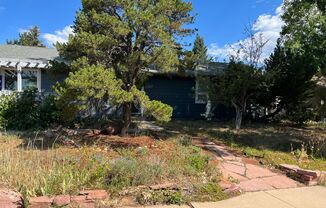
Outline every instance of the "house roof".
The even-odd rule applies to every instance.
[[[16,67],[18,64],[22,64],[22,67],[35,68],[47,68],[49,65],[49,61],[56,60],[60,60],[58,51],[55,49],[50,48],[32,47],[28,46],[8,45],[0,45],[0,67]]]
[[[22,68],[38,68],[43,69],[50,67],[50,61],[57,61],[62,62],[64,61],[59,55],[58,51],[54,48],[33,47],[29,46],[9,45],[0,45],[0,67],[12,68],[16,68],[19,63]],[[185,74],[189,76],[195,76],[196,74],[207,75],[213,75],[226,68],[227,64],[223,63],[213,62],[207,65],[203,66],[204,65],[198,66],[196,70],[186,70]],[[166,74],[166,73],[153,69],[148,69],[143,71],[155,74]],[[177,72],[170,72],[169,74],[179,75]]]

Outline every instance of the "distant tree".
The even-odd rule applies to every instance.
[[[326,74],[326,5],[326,1],[322,0],[286,0],[284,4],[285,13],[281,16],[285,23],[281,34],[284,41],[285,47],[290,48],[297,53],[300,53],[305,59],[310,58],[309,62],[314,63],[310,69],[314,71],[318,71]]]
[[[40,39],[40,30],[38,26],[34,26],[29,29],[30,30],[25,32],[19,33],[19,38],[17,39],[11,40],[7,40],[7,44],[12,45],[32,46],[41,47],[45,47],[45,46]]]
[[[123,0],[82,0],[82,8],[78,13],[73,27],[75,35],[70,36],[68,43],[56,45],[62,57],[73,62],[80,62],[80,64],[99,64],[105,66],[106,69],[113,69],[116,77],[122,81],[122,89],[128,92],[133,92],[138,84],[147,76],[144,71],[151,67],[163,71],[167,71],[176,69],[179,63],[178,56],[178,48],[177,37],[191,34],[193,30],[185,28],[184,26],[192,23],[194,18],[190,13],[192,10],[192,4],[183,0],[173,0],[155,1],[141,0],[137,1]],[[126,135],[131,122],[132,101],[127,101],[122,103],[123,109],[123,114],[122,118],[124,125],[122,135]],[[160,110],[160,106],[156,105],[157,109],[152,111]]]
[[[282,30],[280,39],[274,52],[266,62],[266,75],[268,87],[268,93],[265,97],[265,101],[268,100],[267,105],[270,110],[269,115],[263,118],[272,117],[277,114],[282,110],[286,110],[288,118],[298,123],[300,123],[312,117],[311,109],[317,109],[321,102],[315,101],[319,96],[321,88],[316,88],[316,83],[312,78],[321,76],[326,73],[326,18],[325,1],[321,0],[286,0],[283,7],[284,11],[282,18],[285,24]]]
[[[200,36],[197,33],[193,46],[192,50],[188,50],[182,51],[182,48],[180,48],[179,55],[180,62],[179,65],[179,70],[183,71],[188,70],[195,70],[198,65],[205,65],[211,61],[211,60],[208,56],[207,52],[208,50],[206,44],[205,46],[204,38]]]
[[[224,71],[220,72],[211,79],[209,89],[209,99],[214,103],[221,103],[235,107],[234,108],[236,113],[235,124],[236,129],[241,129],[242,120],[248,106],[249,99],[254,99],[261,88],[263,79],[263,72],[259,66],[259,62],[262,54],[263,48],[267,43],[261,35],[256,35],[252,33],[248,33],[247,42],[240,43],[236,51],[235,55],[231,55],[230,60],[231,60],[227,67]]]
[[[258,70],[251,66],[245,64],[241,62],[237,62],[232,59],[227,68],[222,72],[215,76],[211,79],[209,99],[214,103],[220,103],[224,104],[228,106],[233,106],[236,112],[235,125],[236,129],[241,129],[242,120],[247,108],[249,100],[254,98],[254,97],[259,90],[261,86],[262,76],[262,71]]]
[[[309,62],[310,58],[294,52],[290,49],[283,46],[279,40],[274,52],[266,61],[266,75],[267,79],[269,96],[265,96],[265,100],[269,100],[270,103],[278,102],[276,108],[271,111],[270,117],[275,115],[284,109],[285,109],[290,116],[291,114],[293,119],[301,123],[307,118],[307,109],[310,107],[307,102],[313,95],[314,83],[312,79],[315,73],[313,63]],[[273,107],[268,106],[270,110]]]
[[[206,44],[205,46],[204,38],[200,36],[197,34],[192,51],[195,57],[196,63],[196,65],[203,64],[207,64],[209,62],[209,58],[207,52],[208,50]]]

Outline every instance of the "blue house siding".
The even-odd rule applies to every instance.
[[[144,87],[145,91],[150,98],[154,100],[158,100],[169,105],[173,107],[173,118],[178,119],[203,119],[201,114],[205,113],[206,108],[206,104],[195,104],[195,89],[196,83],[195,78],[172,77],[162,76],[154,76],[149,78]]]
[[[55,74],[51,73],[46,70],[42,70],[41,77],[41,88],[43,92],[45,92],[49,93],[53,92],[53,87],[57,82],[61,82],[65,80],[65,78],[69,75],[65,74]]]

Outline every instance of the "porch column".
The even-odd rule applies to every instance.
[[[20,61],[17,66],[17,89],[20,93],[22,90],[22,69]]]
[[[42,92],[42,88],[41,79],[42,81],[41,76],[42,78],[41,73],[42,73],[40,68],[39,70],[38,68],[37,73],[37,87],[39,92]]]
[[[1,74],[2,78],[1,83],[2,81],[2,86],[1,87],[2,91],[5,91],[5,70],[1,70]]]

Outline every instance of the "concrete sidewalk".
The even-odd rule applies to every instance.
[[[277,190],[249,193],[242,195],[238,197],[223,201],[214,203],[192,203],[192,208],[326,208],[326,187],[317,186],[315,187],[309,187],[290,189]],[[152,208],[189,208],[189,206],[153,206]]]

